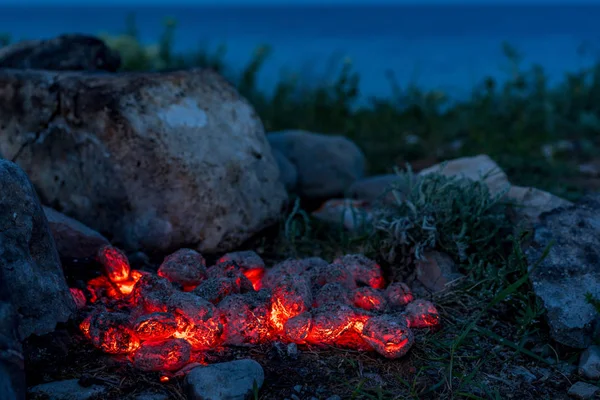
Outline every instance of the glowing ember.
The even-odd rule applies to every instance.
[[[336,259],[332,265],[317,257],[300,260],[287,260],[268,270],[255,252],[239,252],[226,254],[214,266],[207,268],[203,257],[194,250],[182,249],[165,258],[156,275],[131,269],[125,255],[114,247],[106,246],[97,254],[106,275],[89,280],[86,290],[70,289],[79,309],[93,309],[80,324],[80,329],[93,345],[107,353],[125,355],[139,369],[150,371],[163,371],[162,382],[207,359],[206,352],[224,346],[254,345],[274,341],[299,344],[330,345],[365,351],[375,351],[388,358],[397,358],[407,354],[414,341],[412,329],[440,327],[440,316],[432,303],[421,300],[413,301],[413,295],[404,283],[393,283],[385,289],[381,268],[373,261],[361,255],[349,255]],[[86,297],[92,306],[86,308]]]
[[[416,329],[427,328],[434,330],[438,329],[441,323],[441,320],[438,312],[434,305],[430,302],[425,300],[417,300],[407,305],[405,312],[409,326]]]
[[[197,252],[191,249],[181,249],[166,257],[157,272],[158,275],[182,286],[184,291],[191,291],[203,281],[207,278],[206,265],[204,258]]]
[[[362,287],[356,289],[353,293],[353,302],[355,306],[365,310],[374,311],[384,311],[386,307],[386,301],[383,292],[373,288],[369,287]]]
[[[130,266],[126,255],[117,248],[107,245],[99,249],[97,257],[98,261],[103,265],[107,276],[112,282],[121,282],[127,280],[130,274]]]

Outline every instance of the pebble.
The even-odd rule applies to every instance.
[[[80,385],[78,379],[72,379],[70,380],[58,381],[42,384],[35,386],[29,390],[29,395],[44,396],[49,400],[86,400],[101,395],[106,391],[106,387],[98,385],[93,385],[86,387]]]
[[[592,380],[596,380],[600,379],[600,346],[592,345],[581,354],[580,358],[578,371],[580,375],[588,379]]]
[[[571,387],[568,391],[568,395],[574,398],[583,400],[592,399],[600,390],[598,387],[588,383],[582,382],[578,382],[571,386]]]
[[[186,377],[184,384],[188,400],[244,400],[253,396],[256,383],[256,389],[260,389],[264,381],[264,372],[261,366],[256,361],[249,359],[243,359],[229,362],[214,364],[204,367],[199,367],[192,370]]]

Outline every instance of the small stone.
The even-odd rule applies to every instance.
[[[385,203],[393,203],[395,199],[393,191],[401,195],[404,189],[405,182],[398,174],[387,174],[368,177],[356,181],[348,188],[347,193],[349,197],[370,202],[382,201]]]
[[[264,381],[264,373],[262,367],[255,360],[245,359],[223,363],[213,364],[206,367],[201,367],[195,368],[186,376],[184,384],[188,400],[244,400],[251,397],[255,390],[260,389]]]
[[[296,343],[289,343],[287,346],[287,353],[288,357],[293,360],[297,359],[299,355],[299,351],[297,346]]]
[[[161,393],[144,393],[137,395],[134,400],[169,400],[169,396]]]
[[[417,279],[428,289],[433,292],[443,291],[448,283],[463,276],[463,275],[459,273],[456,265],[453,259],[448,255],[444,253],[434,251],[425,254],[425,260],[421,260],[417,261],[415,266]]]
[[[600,392],[600,388],[594,385],[588,383],[582,382],[578,382],[571,386],[571,387],[568,391],[568,395],[574,398],[584,400],[590,399],[594,398],[597,393]]]
[[[579,370],[579,374],[588,379],[592,380],[596,380],[600,379],[600,346],[592,345],[582,353],[580,358],[578,372]]]
[[[332,396],[331,396],[325,400],[341,400],[341,397],[338,395],[334,395]]]
[[[300,400],[300,398],[295,394],[291,394],[291,399],[294,400]]]
[[[301,393],[303,386],[301,385],[298,385],[294,386],[293,390],[294,388],[294,392],[295,391],[299,393]]]
[[[527,369],[521,366],[515,366],[512,370],[512,374],[521,378],[526,382],[530,384],[533,382],[537,380],[537,376],[535,375]]]
[[[45,396],[51,400],[86,400],[96,396],[100,396],[106,391],[106,387],[98,385],[93,385],[88,387],[84,387],[79,384],[78,379],[73,379],[69,380],[59,381],[42,384],[35,386],[29,390],[29,395],[34,396]]]
[[[366,202],[362,200],[344,199],[329,199],[322,206],[310,214],[315,218],[328,223],[341,225],[349,231],[356,231],[366,226],[371,222],[373,217]]]

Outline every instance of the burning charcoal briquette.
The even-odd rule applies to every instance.
[[[323,286],[317,290],[314,298],[313,307],[320,307],[328,303],[335,302],[344,304],[349,306],[354,304],[353,303],[350,297],[350,291],[340,283],[334,283],[329,283]]]
[[[266,270],[263,280],[263,287],[270,289],[272,289],[278,285],[281,280],[291,276],[304,276],[308,278],[312,272],[314,270],[320,267],[325,267],[329,265],[326,261],[318,257],[309,257],[311,258],[299,259],[289,259],[279,263],[271,268]]]
[[[385,296],[387,300],[389,305],[393,308],[401,308],[412,302],[414,299],[413,295],[411,291],[407,285],[401,282],[396,282],[391,284],[386,288],[385,292]]]
[[[287,337],[292,341],[299,344],[307,343],[316,344],[335,344],[336,340],[346,331],[353,328],[355,314],[351,308],[342,304],[336,303],[329,303],[321,307],[314,309],[310,312],[301,314],[287,321],[285,325],[285,332]]]
[[[361,287],[356,289],[353,293],[353,302],[355,306],[365,310],[377,312],[381,312],[385,310],[386,306],[386,300],[383,292],[377,289],[370,287]]]
[[[306,311],[308,311],[312,303],[312,293],[309,284],[306,279],[300,276],[290,277],[280,282],[272,291],[271,300],[271,308],[270,319],[272,328],[277,332],[283,332],[285,322],[290,319]]]
[[[75,288],[71,288],[69,289],[78,310],[79,310],[83,309],[86,305],[87,301],[84,293],[81,289]]]
[[[180,369],[186,365],[190,359],[191,347],[189,343],[182,339],[171,339],[160,341],[145,341],[134,355],[133,362],[136,368],[146,371],[175,371]]]
[[[172,285],[167,279],[154,275],[147,274],[142,276],[133,288],[133,295],[134,301],[148,312],[167,312],[167,301],[175,291],[174,287]]]
[[[245,276],[241,268],[233,261],[229,261],[220,263],[208,269],[208,278],[226,278],[230,279],[234,282],[238,289],[238,293],[245,293],[254,290],[253,286],[249,279]]]
[[[81,329],[85,332],[89,332],[88,336],[93,345],[103,350],[104,352],[112,354],[125,354],[130,353],[138,348],[140,344],[140,340],[133,330],[129,325],[129,317],[126,313],[101,311],[94,314],[84,321],[87,326]]]
[[[360,286],[365,285],[378,289],[383,289],[385,284],[381,267],[374,261],[361,254],[350,254],[338,258],[333,261],[334,264],[340,264],[346,267],[346,268],[351,274],[356,283]]]
[[[178,283],[187,291],[191,290],[200,284],[207,276],[206,264],[204,259],[201,254],[191,249],[181,249],[166,257],[158,270],[158,275],[167,279],[172,282]]]
[[[134,330],[139,338],[142,340],[156,340],[171,338],[177,330],[177,321],[173,314],[167,313],[157,312],[138,317],[134,324]]]
[[[356,289],[356,284],[352,275],[342,264],[330,264],[326,266],[321,265],[314,269],[311,274],[311,282],[315,288],[321,287],[329,283],[338,283],[350,290]]]
[[[387,358],[398,358],[404,356],[412,346],[414,342],[414,337],[412,332],[402,317],[387,315],[381,315],[369,319],[365,324],[361,335],[363,339],[375,349],[378,353]]]
[[[439,314],[435,306],[429,301],[418,299],[407,305],[405,312],[406,318],[410,327],[416,329],[428,328],[435,330],[440,327],[441,321]]]
[[[234,280],[230,278],[209,278],[191,292],[216,305],[222,301],[226,297],[233,294],[239,294],[240,291]]]
[[[259,290],[262,286],[262,281],[265,271],[265,264],[261,257],[255,251],[240,251],[226,254],[219,259],[217,265],[222,263],[233,262],[237,264],[241,269],[244,275],[249,279],[253,286],[254,290]]]
[[[219,343],[222,332],[222,327],[216,315],[216,310],[213,304],[202,298],[192,293],[186,292],[176,292],[170,298],[168,302],[168,309],[170,313],[174,314],[177,321],[177,330],[175,337],[182,338],[188,341],[192,346],[194,350],[201,350],[208,349],[215,346]]]
[[[268,291],[262,290],[258,292],[251,292],[244,294],[235,294],[227,297],[217,306],[223,328],[223,343],[229,345],[243,345],[264,343],[270,336],[269,322],[270,300]]]
[[[128,259],[122,251],[110,245],[106,245],[99,249],[97,255],[97,260],[103,265],[107,277],[113,282],[120,282],[125,281],[129,278],[131,270]]]

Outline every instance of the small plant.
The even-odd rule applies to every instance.
[[[464,178],[448,177],[438,173],[416,176],[410,170],[398,174],[402,180],[388,191],[396,198],[393,204],[378,209],[375,219],[375,242],[385,260],[392,264],[408,255],[417,259],[423,259],[425,251],[439,248],[464,264],[473,255],[481,254],[482,249],[497,247],[499,232],[509,227],[505,208],[500,201],[502,194],[491,196],[487,185],[482,181],[475,181]],[[472,258],[470,265],[474,265]]]

